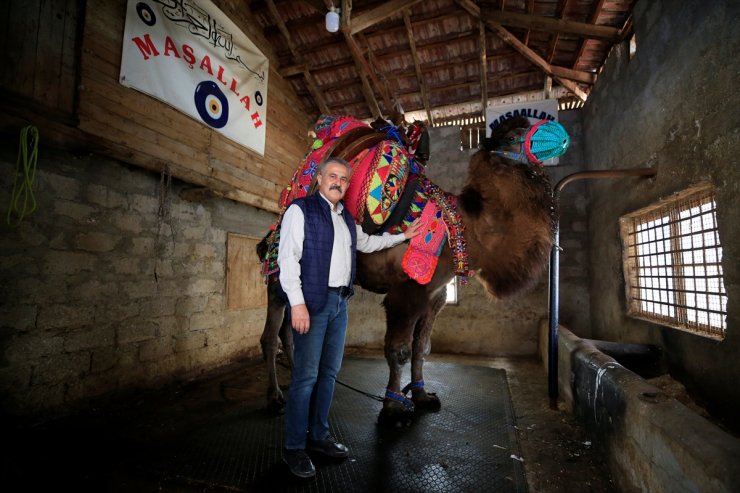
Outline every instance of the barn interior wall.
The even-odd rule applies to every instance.
[[[657,177],[649,180],[630,178],[589,182],[588,235],[591,246],[590,263],[591,309],[594,337],[609,341],[654,343],[662,348],[672,376],[684,384],[695,399],[716,416],[727,418],[735,427],[740,406],[740,367],[737,356],[740,351],[739,315],[740,275],[738,256],[740,252],[740,171],[736,162],[740,151],[737,79],[740,67],[740,25],[737,21],[740,8],[736,2],[691,0],[686,2],[637,2],[633,18],[637,44],[636,55],[630,59],[628,42],[619,45],[612,53],[583,111],[584,151],[589,169],[614,169],[636,167],[651,167],[657,170]],[[700,181],[709,181],[715,186],[719,234],[723,252],[724,283],[728,297],[726,337],[721,341],[712,340],[627,316],[618,221],[621,215],[642,208]]]
[[[63,12],[77,0],[61,3],[13,2],[3,7],[4,21],[25,4],[29,15],[61,7],[62,12],[40,22],[27,22],[41,32],[57,19],[72,19],[81,24],[79,113],[61,118],[40,98],[31,105],[12,105],[0,114],[0,201],[5,215],[13,186],[20,128],[32,123],[40,132],[39,158],[34,188],[38,208],[17,226],[0,224],[0,412],[27,415],[65,412],[87,403],[92,398],[134,389],[155,387],[181,379],[193,378],[238,359],[257,356],[266,309],[227,309],[227,248],[229,232],[261,239],[276,216],[277,193],[287,182],[308,143],[306,129],[309,117],[289,83],[278,74],[273,52],[239,1],[215,1],[271,59],[269,105],[265,157],[244,149],[155,99],[117,84],[126,1],[83,1],[84,16]],[[38,53],[37,65],[43,65],[44,50],[16,43],[15,48]],[[244,262],[259,268],[254,252],[248,251]],[[33,66],[24,74],[22,65],[14,72],[33,81]],[[12,84],[2,86],[12,94]]]
[[[155,174],[95,155],[78,156],[42,149],[37,178],[37,211],[12,229],[3,223],[0,319],[0,389],[3,411],[14,414],[34,414],[75,405],[95,396],[137,388],[158,386],[177,378],[193,378],[242,358],[257,357],[265,309],[227,310],[225,301],[226,239],[228,232],[260,237],[268,228],[275,215],[219,197],[192,203],[179,198],[179,192],[191,186],[174,179],[169,186]],[[0,202],[8,204],[15,161],[11,145],[5,144],[0,155]],[[243,252],[256,267],[256,252]]]
[[[466,285],[458,286],[458,304],[446,306],[437,318],[432,336],[432,352],[493,356],[530,356],[536,354],[538,345],[538,322],[548,314],[548,277],[546,268],[539,282],[531,291],[503,300],[492,299],[474,278]],[[561,255],[561,320],[582,337],[591,337],[589,310],[588,275],[588,239],[586,229],[586,201],[584,185],[576,185],[568,188],[561,201],[561,243],[564,250]],[[459,194],[465,183],[469,158],[478,150],[461,150],[459,126],[430,128],[430,159],[426,169],[427,176],[447,192]],[[382,348],[385,329],[384,313],[381,306],[382,296],[360,290],[350,304],[350,320],[347,339],[348,346]],[[569,132],[572,142],[569,150],[557,166],[546,167],[546,171],[553,185],[565,176],[583,170],[580,114],[578,110],[560,112],[559,119]]]

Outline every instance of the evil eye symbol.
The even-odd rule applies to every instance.
[[[143,2],[139,2],[136,6],[136,11],[139,17],[145,24],[149,26],[153,26],[156,22],[156,17],[153,11],[149,5]]]
[[[261,93],[260,91],[256,91],[254,98],[257,105],[262,106],[263,102],[263,98]]]
[[[195,106],[200,116],[205,123],[214,128],[222,128],[227,124],[229,115],[227,98],[214,82],[210,81],[202,81],[197,86],[194,95]]]

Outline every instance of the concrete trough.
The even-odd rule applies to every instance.
[[[612,476],[622,492],[676,493],[681,492],[740,492],[740,441],[659,389],[597,348],[598,343],[577,337],[562,325],[559,329],[558,360],[559,398],[568,411],[575,413],[587,429],[595,447],[604,453]],[[547,365],[548,322],[544,321],[540,326],[540,353],[546,369]]]

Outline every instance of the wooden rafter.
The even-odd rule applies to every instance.
[[[487,84],[488,74],[487,56],[486,35],[485,24],[479,20],[479,45],[480,59],[481,81],[481,107],[482,115],[485,121],[486,116],[488,97],[488,88]]]
[[[410,45],[411,52],[414,62],[417,79],[422,93],[422,98],[428,121],[428,125],[432,126],[434,122],[432,118],[429,102],[429,96],[425,81],[421,72],[420,61],[417,53],[414,35],[408,11],[404,11],[403,14],[404,22],[406,27],[408,40]]]
[[[534,8],[534,0],[527,0],[527,14],[531,16],[532,14],[533,16]],[[531,32],[531,28],[527,27],[527,30],[524,39],[523,43],[526,45],[529,45],[529,39]],[[501,23],[504,24],[505,26],[505,23]]]
[[[620,38],[619,29],[607,26],[600,26],[589,23],[585,23],[532,15],[510,12],[503,12],[492,10],[484,13],[483,18],[503,25],[524,28],[554,34],[568,34],[590,39],[597,39],[613,43],[619,41]]]
[[[326,15],[325,14],[328,10],[323,0],[303,0],[304,3],[314,8],[315,11],[322,15]]]
[[[605,0],[598,0],[594,6],[589,19],[589,24],[594,24],[598,18],[600,14],[604,4]],[[574,60],[573,63],[573,68],[576,68],[580,59],[583,54],[586,45],[587,39],[580,40],[580,45]]]
[[[382,84],[380,87],[382,96],[383,96],[386,107],[390,112],[391,104],[391,98],[394,102],[398,102],[397,98],[391,94],[390,86],[387,78],[381,69],[376,59],[364,34],[359,32],[358,37],[363,44],[367,47],[367,51],[368,61],[372,72],[376,73],[380,77]]]
[[[347,31],[342,31],[346,42],[349,47],[355,63],[356,69],[361,80],[363,93],[372,115],[376,118],[382,115],[373,91],[368,80],[368,75],[372,74],[372,72],[368,66],[359,47],[358,47],[353,38]]]
[[[552,63],[557,47],[557,45],[560,39],[561,32],[559,31],[552,35],[548,48],[545,60],[546,59],[548,63]],[[558,7],[556,11],[555,17],[558,22],[567,22],[562,19],[564,14],[568,9],[570,0],[559,0]]]
[[[391,0],[373,9],[366,11],[352,19],[352,25],[350,34],[355,34],[392,16],[403,11],[406,11],[423,0]]]
[[[326,102],[321,93],[318,89],[310,72],[307,64],[302,63],[302,57],[297,50],[287,29],[275,5],[273,0],[265,0],[271,15],[276,23],[288,46],[293,56],[302,66],[302,72],[306,82],[306,86],[312,96],[318,107],[319,111],[328,115],[330,111]]]
[[[552,66],[520,41],[500,24],[487,18],[483,18],[484,22],[488,28],[495,32],[503,41],[510,45],[534,64],[557,80],[561,84],[583,101],[587,99],[587,95],[573,80],[586,81],[581,79],[589,78],[593,84],[594,75],[583,72],[580,72],[570,69]],[[480,8],[471,0],[455,0],[459,5],[475,18],[481,18]]]

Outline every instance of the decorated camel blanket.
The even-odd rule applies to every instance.
[[[350,183],[344,198],[344,206],[368,235],[383,232],[396,233],[403,232],[411,222],[421,217],[424,232],[412,239],[402,261],[404,271],[419,284],[426,284],[431,280],[437,265],[439,256],[446,240],[452,249],[456,273],[464,283],[470,274],[463,235],[464,228],[456,209],[456,198],[440,189],[424,175],[424,166],[415,157],[423,128],[414,125],[404,139],[399,133],[399,129],[391,125],[378,129],[384,133],[379,133],[369,125],[350,116],[321,116],[314,126],[315,140],[278,200],[281,212],[268,237],[268,252],[263,262],[263,275],[267,277],[278,273],[277,257],[282,216],[292,201],[313,192],[315,174],[319,164],[330,157],[341,157],[350,164],[352,171]]]

